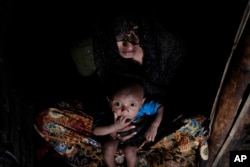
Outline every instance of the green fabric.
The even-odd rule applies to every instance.
[[[78,71],[82,76],[86,76],[90,75],[94,71],[96,67],[95,66],[93,54],[92,45],[92,39],[90,38],[86,39],[81,41],[72,49],[71,54],[73,60],[76,66]]]

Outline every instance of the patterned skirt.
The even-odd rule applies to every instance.
[[[85,113],[81,107],[76,108],[69,105],[61,105],[60,107],[54,108],[48,108],[40,112],[36,117],[34,126],[39,135],[62,157],[64,158],[67,163],[74,167],[100,167],[105,166],[102,154],[102,145],[94,135],[92,135],[92,131],[93,117]],[[158,140],[153,143],[143,143],[138,147],[137,160],[137,167],[187,167],[204,166],[206,161],[208,158],[208,154],[207,133],[208,135],[207,119],[202,115],[198,115],[188,118],[179,116],[179,117],[172,121],[171,126],[176,128],[167,127],[163,128],[158,136]],[[117,152],[114,156],[118,163],[124,158],[124,156],[121,152]],[[116,165],[122,167],[124,163],[120,164],[120,163]]]

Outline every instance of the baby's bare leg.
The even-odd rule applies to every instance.
[[[106,141],[106,142],[103,147],[103,154],[104,160],[107,166],[110,167],[115,167],[116,165],[115,166],[114,153],[116,152],[117,146],[118,145],[116,141],[112,138],[110,136],[110,139]]]
[[[136,166],[137,154],[137,147],[133,146],[126,146],[123,151],[124,151],[124,153],[127,163],[127,167],[134,167]]]

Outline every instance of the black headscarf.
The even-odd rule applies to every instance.
[[[106,15],[105,14],[98,18],[95,27],[95,31],[93,41],[93,50],[96,67],[96,71],[101,80],[104,81],[105,75],[111,71],[114,71],[139,76],[144,78],[146,82],[145,84],[146,94],[150,97],[163,101],[165,100],[169,83],[173,78],[177,70],[183,59],[185,47],[180,39],[166,30],[166,27],[163,27],[157,19],[144,13],[136,13],[132,12],[128,13],[123,13],[121,12],[116,14]],[[141,65],[131,60],[122,58],[119,54],[116,42],[116,35],[122,30],[128,29],[136,23],[139,27],[138,34],[140,43],[139,44],[142,48],[144,52],[143,60],[143,64]]]

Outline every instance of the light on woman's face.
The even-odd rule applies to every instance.
[[[117,41],[118,51],[119,49],[119,54],[124,58],[132,58],[136,56],[139,45],[133,45],[132,43],[125,41],[119,41],[118,43]]]

